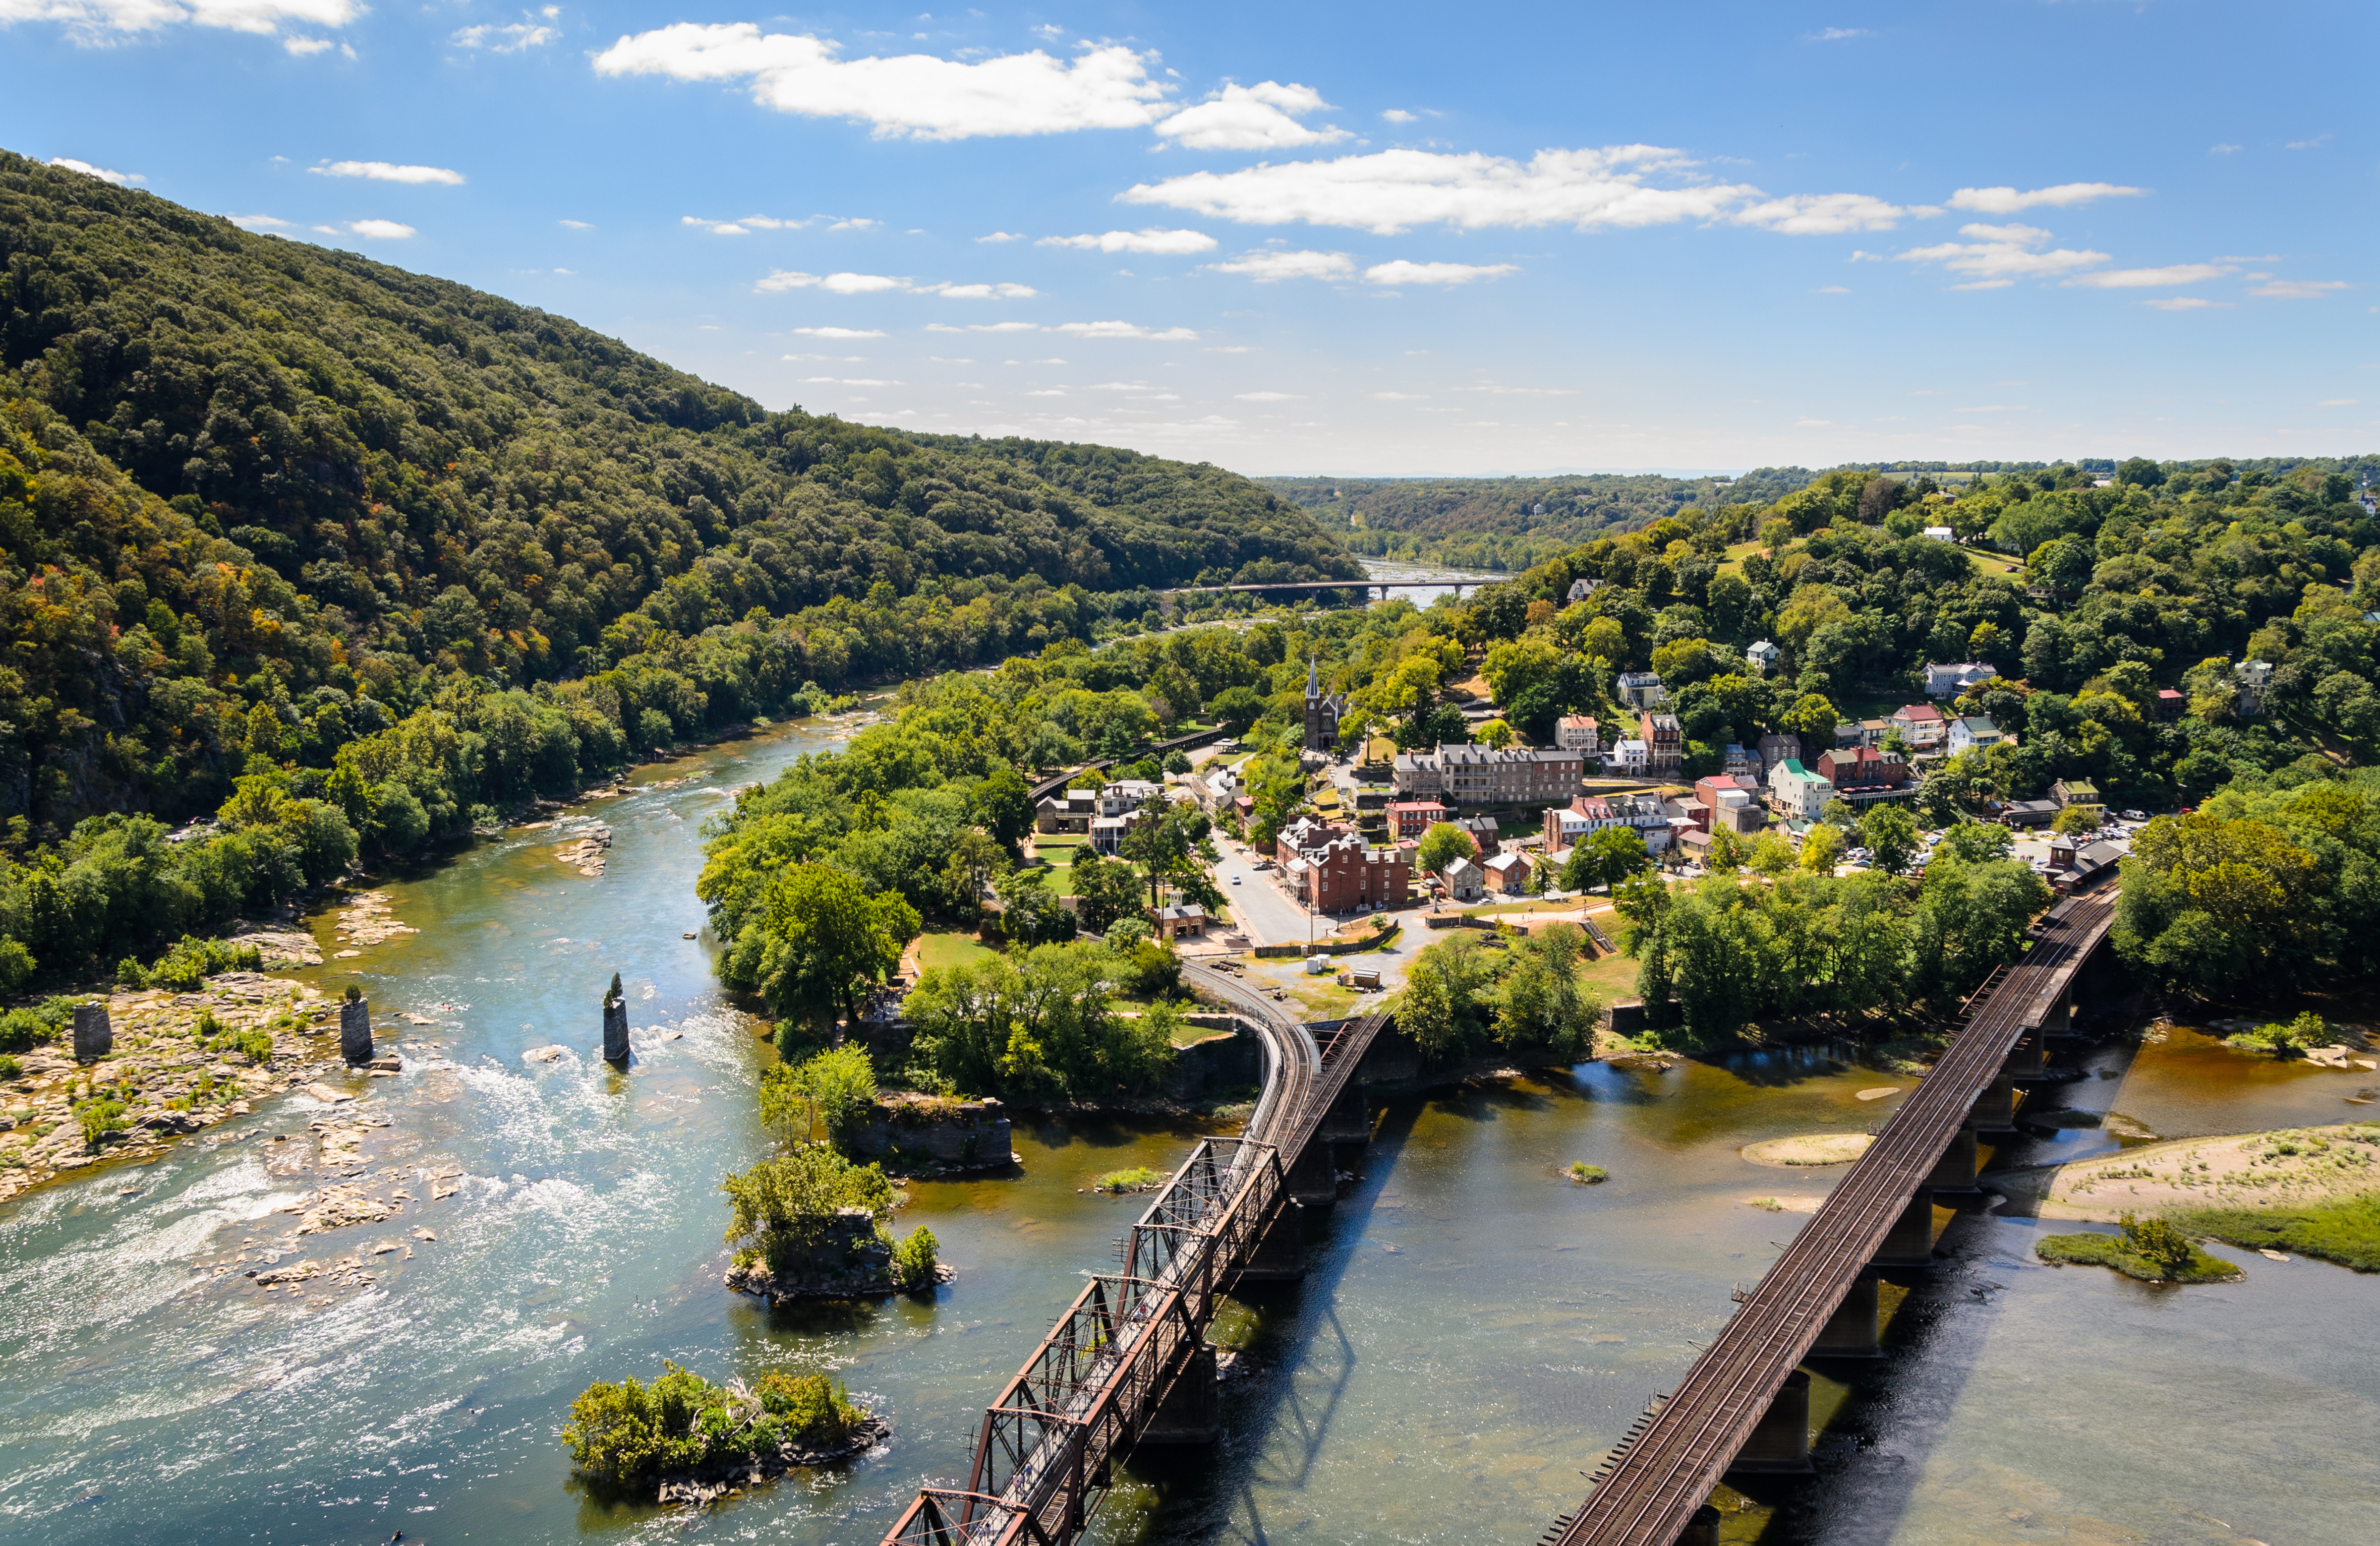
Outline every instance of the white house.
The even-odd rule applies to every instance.
[[[1642,710],[1659,709],[1667,703],[1667,693],[1660,677],[1655,672],[1623,672],[1617,678],[1617,690],[1621,700],[1631,707]]]
[[[1787,759],[1769,772],[1770,802],[1789,820],[1816,821],[1822,818],[1825,808],[1835,794],[1834,786],[1826,779],[1805,768],[1798,759]]]
[[[1923,529],[1923,535],[1927,538],[1946,542],[1955,542],[1955,535],[1952,528],[1946,526],[1929,526]]]
[[[1479,865],[1467,858],[1457,858],[1448,865],[1440,874],[1451,898],[1459,902],[1472,902],[1480,900],[1484,893],[1485,874]]]
[[[1571,603],[1582,602],[1589,598],[1605,582],[1593,578],[1581,578],[1573,582],[1567,593],[1567,600]]]
[[[1556,724],[1556,745],[1559,749],[1579,752],[1585,760],[1600,761],[1602,754],[1599,726],[1597,719],[1590,715],[1563,715]]]
[[[1644,774],[1650,769],[1650,749],[1645,740],[1632,737],[1619,739],[1605,756],[1604,761],[1607,771],[1625,774]]]
[[[1953,755],[1998,744],[2006,736],[1988,716],[1976,715],[1962,717],[1950,721],[1946,743],[1948,750]]]
[[[1776,666],[1782,653],[1778,646],[1764,638],[1746,647],[1745,655],[1747,661],[1756,672],[1765,675]]]
[[[1984,663],[1930,663],[1925,664],[1925,692],[1931,698],[1951,698],[1998,675],[1995,667]]]
[[[2274,671],[2272,664],[2261,660],[2249,660],[2241,663],[2234,671],[2238,688],[2238,710],[2242,717],[2253,717],[2260,713],[2263,701]]]

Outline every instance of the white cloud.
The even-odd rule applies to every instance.
[[[2317,406],[2325,408],[2338,408],[2358,406],[2358,399],[2326,399],[2319,402]]]
[[[355,177],[407,184],[423,184],[461,185],[467,180],[461,173],[451,169],[423,165],[393,164],[376,161],[340,161],[309,168],[315,175],[344,177]]]
[[[1961,413],[1987,413],[2030,411],[2030,405],[1978,405],[1955,408],[1953,411]]]
[[[1002,243],[1023,239],[1020,234],[999,231],[974,239],[980,243]]]
[[[2198,283],[2225,276],[2236,271],[2231,266],[2207,263],[2191,263],[2145,268],[2109,271],[2081,275],[2063,281],[2064,285],[2103,288],[2143,288],[2167,287]]]
[[[1156,133],[1188,148],[1199,150],[1274,150],[1332,142],[1349,138],[1348,132],[1332,126],[1313,129],[1298,121],[1298,116],[1328,107],[1318,91],[1299,84],[1267,81],[1249,87],[1229,84],[1207,102],[1179,111],[1157,125]]]
[[[589,230],[595,228],[591,223],[570,219],[563,219],[556,222],[561,225],[571,230]]]
[[[2237,153],[2244,147],[2236,143],[2224,142],[2211,146],[2207,153],[2215,155],[2228,155]]]
[[[2068,207],[2087,203],[2103,198],[2143,196],[2147,190],[2140,188],[2098,182],[2065,184],[2025,191],[2006,186],[1988,188],[1961,188],[1948,201],[1951,208],[1995,214],[2010,214],[2039,205]]]
[[[757,283],[755,288],[761,293],[774,293],[792,289],[816,287],[839,295],[856,295],[908,288],[907,280],[890,276],[842,272],[822,276],[796,271],[775,270]]]
[[[875,378],[838,378],[824,376],[801,378],[800,384],[844,384],[868,386],[894,386],[905,384],[901,381]]]
[[[834,326],[799,327],[790,330],[797,335],[832,339],[881,338],[887,335],[882,330],[855,329]]]
[[[1059,323],[1054,332],[1088,338],[1110,339],[1133,339],[1155,341],[1191,341],[1198,335],[1195,330],[1178,326],[1163,330],[1153,330],[1121,321]]]
[[[405,239],[417,235],[416,228],[400,223],[382,219],[365,219],[349,222],[347,231],[370,239]]]
[[[2256,286],[2249,292],[2252,296],[2278,298],[2313,298],[2350,287],[2346,281],[2310,281],[2275,280]]]
[[[1736,223],[1760,226],[1786,235],[1839,234],[1852,231],[1890,229],[1913,211],[1868,195],[1839,193],[1819,195],[1796,195],[1767,200],[1742,208],[1730,216]]]
[[[1232,261],[1206,265],[1210,271],[1248,275],[1260,283],[1300,278],[1336,280],[1354,277],[1354,259],[1347,253],[1307,250],[1257,250]]]
[[[1417,115],[1402,109],[1387,109],[1379,115],[1384,121],[1393,124],[1401,125],[1412,123],[1417,120]]]
[[[960,285],[948,283],[917,286],[918,292],[941,295],[947,298],[973,299],[981,298],[1024,298],[1037,296],[1040,293],[1032,287],[1021,284],[1010,283]]]
[[[1427,400],[1427,395],[1400,393],[1396,392],[1376,392],[1368,395],[1374,400],[1390,402]]]
[[[979,136],[1014,136],[1144,126],[1164,114],[1167,86],[1148,79],[1145,58],[1121,44],[1087,47],[1070,63],[1038,51],[962,63],[924,55],[839,60],[839,44],[811,36],[764,32],[754,23],[706,25],[684,22],[621,39],[593,60],[598,74],[661,75],[682,80],[749,79],[755,103],[783,112],[868,123],[877,137],[947,140]]]
[[[1482,279],[1499,278],[1520,271],[1512,264],[1475,265],[1451,262],[1419,262],[1399,260],[1370,266],[1363,275],[1367,283],[1385,286],[1415,284],[1429,285],[1460,285]]]
[[[1804,35],[1804,42],[1828,42],[1844,41],[1876,35],[1871,29],[1830,27]]]
[[[505,25],[477,25],[457,30],[450,41],[462,47],[501,53],[514,53],[542,45],[558,36],[556,30],[543,26],[523,23]]]
[[[2211,309],[2232,309],[2232,303],[2213,301],[2203,298],[2182,297],[2146,299],[2142,304],[2159,310],[2178,311]]]
[[[1692,164],[1681,152],[1643,144],[1586,150],[1540,152],[1525,164],[1480,152],[1443,153],[1402,149],[1321,161],[1262,164],[1228,173],[1201,172],[1131,188],[1118,197],[1129,202],[1172,206],[1249,224],[1308,223],[1356,227],[1385,235],[1436,222],[1472,229],[1569,223],[1582,228],[1649,225],[1718,217],[1761,192],[1755,188],[1715,184],[1665,188],[1647,186],[1648,177],[1682,171]]]
[[[332,40],[321,38],[292,36],[284,38],[283,46],[285,52],[295,56],[302,57],[327,51],[335,46]]]
[[[1006,322],[994,323],[957,326],[941,323],[928,323],[926,331],[939,333],[1009,333],[1038,331],[1038,324],[1022,322]]]
[[[146,177],[136,174],[128,174],[101,167],[71,157],[53,157],[48,164],[78,173],[116,186],[141,184]],[[0,6],[5,6],[9,0],[0,0]]]
[[[359,17],[365,8],[358,0],[0,0],[0,24],[26,21],[49,21],[58,23],[79,43],[104,43],[113,37],[158,31],[172,26],[188,24],[269,36],[278,33],[285,24],[338,28]]]
[[[1896,255],[1896,261],[1939,263],[1969,280],[1953,289],[2007,288],[2019,278],[2052,277],[2110,261],[2108,254],[2084,250],[2034,250],[2052,237],[2041,228],[2017,225],[1967,224],[1960,233],[1973,239],[1967,243],[1947,242],[1912,250]]]
[[[2308,139],[2287,142],[2286,148],[2291,151],[2301,151],[2319,148],[2328,143],[2334,138],[2330,132],[2325,132]]]
[[[1840,295],[1852,293],[1849,287],[1837,285],[1831,285],[1818,287],[1815,293],[1835,295]]]
[[[1255,402],[1303,401],[1303,396],[1271,391],[1257,391],[1235,395],[1236,400]]]
[[[1218,244],[1214,237],[1195,230],[1148,227],[1136,231],[1114,230],[1096,235],[1042,237],[1038,245],[1094,250],[1108,253],[1125,252],[1179,255],[1212,250]]]
[[[244,229],[254,231],[264,230],[282,230],[293,228],[291,223],[273,216],[262,214],[235,215],[225,216],[229,221]]]
[[[866,230],[881,224],[875,219],[868,217],[848,217],[835,220],[827,226],[828,231]]]

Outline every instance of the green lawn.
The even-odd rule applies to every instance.
[[[2013,576],[2021,574],[2025,566],[2021,560],[2008,555],[1969,547],[1967,552],[1973,567],[1984,574],[1998,576]]]
[[[1635,995],[1638,961],[1624,955],[1615,954],[1597,960],[1581,969],[1580,980],[1589,990],[1607,1004]]]
[[[973,934],[953,931],[927,932],[919,941],[918,956],[921,966],[926,968],[948,967],[991,958],[996,953],[980,943]]]

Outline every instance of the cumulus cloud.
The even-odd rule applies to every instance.
[[[1304,401],[1303,395],[1289,394],[1274,391],[1258,391],[1234,395],[1237,400],[1254,402]]]
[[[378,161],[341,161],[314,166],[308,170],[315,175],[343,177],[354,177],[407,184],[462,185],[467,180],[463,175],[452,169],[417,164],[399,164]]]
[[[998,231],[975,238],[978,243],[1002,243],[1023,239],[1020,234]]]
[[[830,339],[849,339],[880,338],[888,335],[881,330],[856,329],[835,326],[795,327],[792,332],[799,335]]]
[[[1329,106],[1318,91],[1299,84],[1265,81],[1254,86],[1227,85],[1208,101],[1180,110],[1156,125],[1156,133],[1187,148],[1200,150],[1274,150],[1332,142],[1349,138],[1348,132],[1332,126],[1314,129],[1297,121],[1300,116],[1320,111]]]
[[[506,25],[477,25],[458,30],[450,40],[460,47],[500,53],[514,53],[542,45],[559,35],[553,28],[526,23]]]
[[[404,239],[413,237],[417,233],[416,228],[400,223],[382,219],[365,219],[349,222],[346,228],[350,233],[370,239]]]
[[[570,219],[561,219],[556,223],[567,229],[576,230],[589,230],[595,228],[591,223]]]
[[[1087,47],[1070,63],[1038,50],[964,63],[925,55],[842,60],[838,44],[811,35],[764,32],[755,23],[678,24],[622,38],[594,59],[596,72],[610,76],[659,75],[681,80],[748,80],[755,103],[782,112],[867,123],[877,137],[945,140],[981,136],[1014,136],[1144,126],[1164,115],[1169,86],[1149,79],[1145,58],[1121,44]]]
[[[1399,260],[1370,266],[1363,275],[1367,283],[1385,286],[1415,284],[1427,285],[1460,285],[1482,279],[1499,278],[1519,271],[1513,264],[1475,265],[1451,262],[1419,262]]]
[[[1468,229],[1569,223],[1580,228],[1639,226],[1718,217],[1761,193],[1755,188],[1710,184],[1656,187],[1648,179],[1682,172],[1693,164],[1679,152],[1643,145],[1540,152],[1527,163],[1476,152],[1445,153],[1400,149],[1329,160],[1263,164],[1227,173],[1201,172],[1132,188],[1119,196],[1126,201],[1171,206],[1248,224],[1306,223],[1356,227],[1385,235],[1436,222]]]
[[[1948,201],[1951,208],[1990,214],[2012,214],[2035,206],[2068,207],[2081,205],[2104,198],[2144,196],[2146,189],[2099,182],[2077,182],[2022,191],[2008,186],[1989,188],[1961,188]]]
[[[1409,124],[1417,121],[1417,116],[1410,111],[1393,108],[1383,111],[1379,116],[1384,121],[1398,125]]]
[[[969,324],[961,326],[941,323],[929,323],[926,330],[929,332],[956,334],[972,332],[982,333],[1012,333],[1038,331],[1038,324],[1023,322],[1003,322],[1005,323]]]
[[[290,36],[283,39],[283,46],[285,52],[295,56],[303,57],[327,51],[335,46],[330,39],[301,36]]]
[[[2314,298],[2350,287],[2346,281],[2312,281],[2275,280],[2256,286],[2249,292],[2252,296],[2278,298]]]
[[[1333,280],[1353,278],[1354,262],[1349,253],[1309,250],[1257,250],[1232,261],[1206,265],[1210,271],[1248,275],[1260,283],[1304,278]]]
[[[1961,227],[1961,234],[1973,239],[1965,243],[1945,242],[1896,254],[1897,261],[1940,264],[1969,281],[1953,288],[1974,289],[2008,287],[2021,278],[2054,277],[2110,261],[2108,254],[2084,250],[2040,250],[2052,234],[2040,228],[2020,225],[1971,224]]]
[[[2180,297],[2146,299],[2143,304],[2150,308],[2162,310],[2178,311],[2214,309],[2231,309],[2231,303],[2213,301],[2203,298]]]
[[[241,228],[253,231],[265,231],[293,229],[292,223],[267,214],[252,214],[243,215],[234,214],[224,217]]]
[[[2080,275],[2062,281],[2064,285],[2103,288],[2147,288],[2168,287],[2198,283],[2228,275],[2236,271],[2228,265],[2206,263],[2190,263],[2155,267],[2108,271]]]
[[[1893,229],[1900,219],[1917,212],[1864,194],[1839,193],[1817,195],[1797,195],[1764,200],[1737,210],[1730,218],[1739,224],[1759,226],[1788,235],[1831,235],[1853,231]]]
[[[1804,35],[1804,42],[1829,42],[1845,41],[1876,35],[1872,30],[1864,28],[1850,28],[1830,27]]]
[[[103,168],[78,159],[67,157],[52,157],[49,164],[78,173],[115,186],[137,185],[145,181],[145,177]],[[5,6],[8,0],[0,0],[0,6]]]
[[[1427,395],[1389,392],[1385,391],[1368,394],[1373,400],[1390,402],[1427,400]]]
[[[1154,330],[1124,322],[1111,321],[1061,323],[1053,331],[1080,337],[1100,339],[1130,339],[1158,341],[1191,341],[1199,336],[1196,331],[1179,326],[1162,330]]]
[[[907,280],[892,276],[840,272],[821,276],[797,271],[776,270],[757,283],[756,289],[763,293],[775,293],[793,289],[817,287],[840,295],[856,295],[909,288]]]
[[[945,282],[929,286],[917,286],[918,292],[935,294],[949,298],[969,299],[989,298],[1024,298],[1037,296],[1039,292],[1030,286],[1014,283],[978,284],[959,285]]]
[[[118,37],[158,31],[170,27],[188,24],[271,36],[288,25],[338,28],[360,16],[365,7],[356,0],[0,0],[0,22],[47,21],[60,24],[71,38],[82,43],[103,43]]]
[[[1148,227],[1136,231],[1115,230],[1095,235],[1088,234],[1041,238],[1038,245],[1094,250],[1108,253],[1123,252],[1179,255],[1212,250],[1218,244],[1214,237],[1195,230]]]

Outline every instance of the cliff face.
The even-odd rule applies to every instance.
[[[856,1158],[882,1161],[897,1171],[990,1169],[1009,1165],[1012,1157],[1011,1121],[999,1100],[958,1101],[903,1093],[880,1099],[850,1143]]]
[[[845,1297],[878,1295],[892,1292],[892,1244],[866,1209],[845,1207],[825,1223],[810,1244],[780,1246],[774,1267],[764,1257],[731,1267],[723,1278],[728,1288],[762,1296],[772,1301],[808,1296]]]

